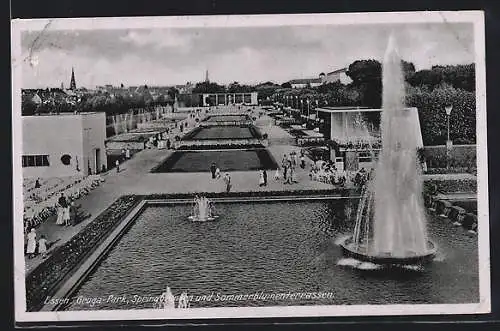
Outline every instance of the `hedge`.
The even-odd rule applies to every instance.
[[[449,155],[447,155],[447,147],[442,145],[440,146],[425,146],[421,151],[424,162],[426,160],[428,168],[447,168],[447,162],[450,168],[465,168],[469,170],[464,172],[470,172],[477,167],[476,149],[476,145],[454,145],[449,151]]]
[[[447,137],[447,116],[444,107],[449,104],[454,105],[450,117],[450,139],[456,144],[476,144],[476,101],[474,93],[448,86],[442,86],[430,91],[420,88],[412,88],[408,91],[406,101],[407,107],[418,107],[421,128],[424,145],[445,145]]]

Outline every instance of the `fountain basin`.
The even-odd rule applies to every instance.
[[[188,217],[189,220],[193,222],[205,222],[214,221],[220,216],[216,215],[212,215],[214,216],[207,217],[189,216]]]
[[[417,254],[413,252],[409,252],[403,256],[373,254],[369,252],[363,247],[356,246],[353,241],[353,237],[346,237],[339,245],[341,246],[344,256],[353,258],[361,261],[374,263],[382,265],[421,265],[430,263],[435,258],[437,251],[437,246],[432,241],[428,240],[428,251],[422,254]]]

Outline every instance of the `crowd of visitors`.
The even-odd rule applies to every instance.
[[[310,179],[312,180],[339,186],[343,187],[351,183],[356,187],[361,188],[368,182],[372,174],[373,170],[367,171],[364,167],[357,171],[349,171],[337,169],[332,160],[327,161],[318,160],[316,162],[312,162],[309,174]]]
[[[219,167],[213,162],[210,166],[211,178],[213,179],[217,179],[217,180],[221,178],[221,171]],[[223,182],[224,180],[225,188],[226,192],[230,192],[232,186],[231,182],[231,178],[230,174],[227,172],[222,176]]]
[[[85,177],[69,177],[65,178],[37,179],[34,184],[27,179],[24,184],[24,215],[23,219],[25,232],[32,228],[36,227],[47,220],[55,214],[62,220],[64,220],[64,212],[59,216],[60,198],[61,194],[71,201],[75,200],[85,195],[102,183],[103,179],[100,175],[92,175]],[[29,189],[28,185],[34,185]]]

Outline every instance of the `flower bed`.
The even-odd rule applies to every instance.
[[[448,179],[442,180],[428,179],[424,181],[424,191],[427,185],[429,187],[434,185],[434,189],[438,192],[446,193],[465,192],[477,192],[477,181],[472,179]]]
[[[140,200],[140,196],[127,195],[119,198],[94,220],[70,240],[62,246],[56,248],[48,258],[31,272],[26,276],[26,297],[27,311],[36,311],[41,309],[46,298],[51,295],[56,289],[58,284],[73,270],[86,259],[85,257],[91,254],[104,237],[110,233]]]
[[[258,149],[263,148],[265,147],[261,144],[248,144],[250,145],[244,144],[223,144],[219,145],[216,144],[212,145],[192,145],[188,146],[184,145],[177,148],[177,150],[181,151],[184,150],[205,150],[222,149],[226,150],[227,149]]]
[[[295,190],[273,191],[259,191],[237,192],[207,192],[185,193],[163,194],[153,194],[144,196],[145,199],[152,200],[179,199],[192,199],[196,195],[201,195],[210,198],[246,198],[292,196],[313,196],[322,195],[337,194],[345,196],[355,195],[359,192],[353,189],[339,188],[338,187],[324,190]]]
[[[428,175],[437,174],[453,174],[466,173],[477,174],[477,168],[456,167],[452,168],[428,168],[425,172],[425,174],[430,174]]]

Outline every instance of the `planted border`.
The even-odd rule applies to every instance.
[[[114,202],[102,213],[65,244],[56,248],[48,258],[27,275],[25,280],[26,286],[26,299],[27,311],[39,311],[43,305],[46,298],[50,296],[57,290],[57,286],[79,265],[84,261],[86,257],[94,251],[105,236],[109,235],[123,219],[142,198],[142,196],[136,195],[127,195],[121,197]]]

